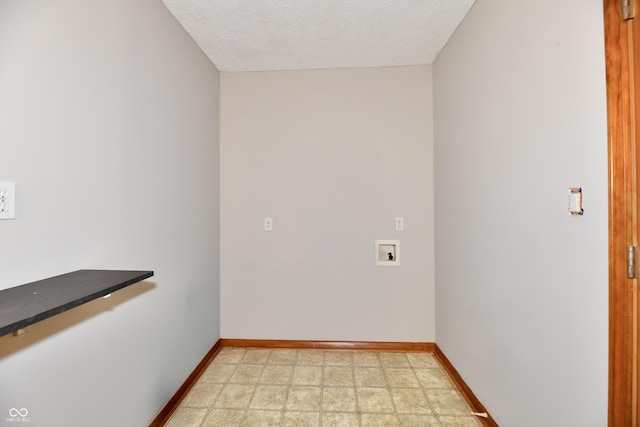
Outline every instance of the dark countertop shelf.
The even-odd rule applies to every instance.
[[[80,270],[73,272],[34,282],[18,286],[0,291],[0,336],[8,334],[55,315],[153,276],[153,271],[92,270],[91,270]]]

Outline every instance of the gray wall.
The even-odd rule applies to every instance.
[[[544,0],[529,2],[478,0],[434,65],[435,115],[436,341],[501,426],[605,426],[607,421],[607,146],[602,1]],[[585,216],[572,218],[567,211],[569,187],[583,186]]]
[[[221,333],[227,338],[399,341],[434,341],[432,117],[431,66],[221,74]],[[399,267],[376,267],[374,259],[375,239],[399,239],[401,251]],[[405,231],[394,231],[394,217],[405,217]],[[264,217],[273,217],[273,232],[263,231]]]
[[[28,407],[33,426],[97,425],[145,426],[220,336],[247,338],[436,341],[502,426],[606,425],[607,349],[607,193],[602,4],[596,1],[546,0],[530,3],[484,0],[476,4],[433,67],[435,93],[432,97],[431,66],[374,69],[222,74],[222,109],[218,107],[218,72],[160,3],[149,1],[0,0],[0,180],[17,182],[18,219],[0,222],[0,289],[81,268],[155,269],[153,279],[32,326],[26,335],[0,337],[0,424],[11,407]],[[373,240],[401,239],[401,267],[374,267]],[[586,216],[573,219],[565,210],[569,186],[584,187]],[[434,297],[433,117],[435,121],[435,160],[436,284]],[[218,195],[218,115],[222,114],[222,192]],[[393,217],[404,216],[406,231],[393,231]],[[274,232],[263,232],[263,217],[274,217]],[[219,297],[219,245],[222,251],[222,305]],[[222,203],[222,240],[219,244],[219,199]]]
[[[4,425],[10,408],[28,408],[32,426],[140,426],[148,424],[219,337],[219,89],[218,72],[159,1],[143,0],[49,0],[0,0],[0,180],[17,182],[17,220],[0,221],[0,289],[83,268],[152,269],[157,273],[152,279],[32,326],[26,335],[0,337],[0,425]]]

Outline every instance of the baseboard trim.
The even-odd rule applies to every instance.
[[[423,342],[380,342],[358,341],[323,341],[301,340],[265,340],[243,339],[235,339],[225,338],[220,340],[223,347],[245,347],[268,348],[285,348],[308,349],[360,350],[383,351],[396,351],[400,352],[407,351],[416,351],[433,352],[435,347],[435,343]]]
[[[462,394],[465,399],[471,407],[473,412],[483,413],[487,413],[488,417],[487,418],[477,417],[485,426],[494,427],[499,427],[496,421],[490,415],[485,407],[475,395],[443,352],[436,343],[434,354]]]
[[[176,410],[184,398],[211,362],[222,348],[221,340],[219,339],[204,357],[167,403],[149,425],[149,427],[161,427],[165,425]]]

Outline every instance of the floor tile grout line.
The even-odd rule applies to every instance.
[[[397,406],[393,397],[393,395],[392,391],[393,387],[389,383],[389,393],[392,405],[394,409],[394,413],[397,421],[400,423],[400,420],[397,408]],[[406,355],[406,353],[402,353],[404,357],[409,365],[410,367],[409,361]],[[416,380],[417,382],[417,378],[416,376]]]
[[[234,371],[227,381],[226,385],[230,384],[231,378],[233,378],[235,374],[238,370],[242,364],[242,360],[243,360],[247,353],[246,349],[243,355],[243,356],[240,360]],[[242,416],[240,420],[240,425],[242,425],[243,424],[245,420],[247,415],[247,412],[246,407]],[[249,405],[255,393],[255,387],[251,397],[251,398],[247,404],[247,406]],[[215,401],[214,404],[212,405],[215,405]]]
[[[423,386],[420,380],[420,379],[416,373],[415,369],[418,367],[414,367],[410,359],[409,362],[412,371],[417,380],[420,387],[421,393],[430,411],[430,414],[435,414],[434,408],[428,398],[426,391],[426,387]],[[436,417],[437,422],[438,421],[439,424],[439,422]]]
[[[233,371],[227,380],[223,383],[222,387],[218,393],[218,394],[211,404],[207,409],[205,415],[200,424],[200,427],[202,427],[205,422],[208,418],[209,415],[214,408],[215,403],[224,388],[228,383],[229,380],[233,375],[236,371],[239,365],[239,363],[238,362],[233,370]],[[212,366],[214,361],[215,361],[215,357],[214,360],[208,365],[207,368],[204,373]]]
[[[393,390],[393,388],[390,381],[389,382],[387,371],[383,370],[385,377],[387,381],[388,389],[392,405],[394,409],[394,413],[396,417],[396,419],[400,424],[399,412],[398,414],[397,406],[393,397],[392,388]],[[410,365],[409,361],[406,355],[406,353],[402,353],[407,361],[408,364]],[[417,382],[417,378],[416,376],[416,380]]]
[[[324,404],[324,389],[325,375],[326,351],[322,351],[321,379],[320,380],[320,400],[319,421],[320,426],[323,424]]]
[[[362,427],[362,414],[359,401],[358,392],[358,388],[355,376],[355,369],[353,365],[353,354],[351,354],[351,372],[352,376],[354,397],[356,406],[356,412],[359,426]]]

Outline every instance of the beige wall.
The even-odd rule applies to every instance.
[[[542,0],[533,2],[478,0],[434,64],[435,117],[436,298],[437,342],[500,426],[598,427],[607,425],[607,327],[608,323],[607,194],[607,142],[602,1]],[[585,215],[575,218],[567,213],[569,187],[583,186]]]
[[[235,338],[401,341],[434,341],[432,113],[431,66],[221,74],[221,336]],[[401,255],[400,267],[375,267],[373,242],[377,239],[400,239]],[[394,230],[394,217],[405,217],[405,231]],[[274,231],[263,231],[264,217],[273,217]]]
[[[148,0],[0,0],[0,180],[17,183],[17,220],[0,221],[0,289],[83,268],[154,269],[153,288],[139,284],[33,325],[25,335],[0,337],[0,422],[3,426],[10,408],[28,408],[32,427],[93,426],[145,426],[165,404],[219,337],[218,242],[218,141],[219,95],[218,72],[160,2]]]

